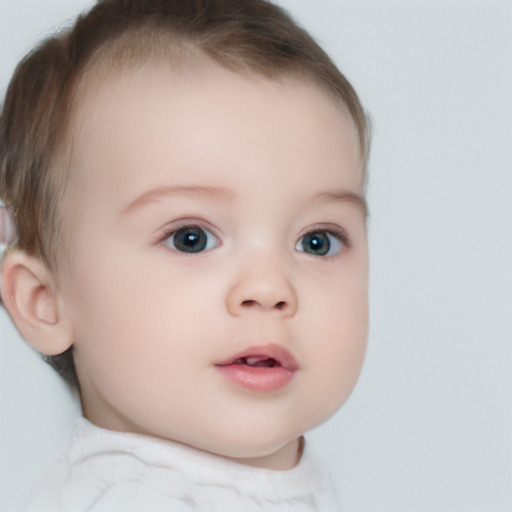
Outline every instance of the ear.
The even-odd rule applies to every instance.
[[[39,259],[19,251],[6,254],[2,266],[1,292],[3,303],[20,334],[34,348],[45,355],[55,355],[63,352],[71,346],[73,341],[71,323],[65,314],[53,275],[43,262]]]

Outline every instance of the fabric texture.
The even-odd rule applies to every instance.
[[[33,512],[184,512],[198,511],[219,512],[271,511],[288,512],[314,511],[329,512],[338,510],[334,489],[328,472],[311,453],[306,444],[299,464],[290,470],[278,471],[251,467],[174,442],[137,434],[116,432],[97,427],[81,417],[76,423],[69,446],[56,462],[52,465],[34,489],[27,510]]]

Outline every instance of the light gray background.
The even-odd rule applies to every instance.
[[[375,132],[370,169],[371,331],[367,361],[359,385],[350,400],[335,417],[309,435],[309,440],[329,463],[344,511],[512,511],[512,398],[511,394],[512,294],[512,2],[504,0],[376,1],[280,0],[328,51],[355,86],[374,120]],[[0,313],[0,480],[0,511],[17,511],[35,478],[64,445],[78,409],[57,377],[21,340],[2,309]],[[39,38],[71,17],[93,1],[0,0],[0,88],[2,95],[16,63]]]

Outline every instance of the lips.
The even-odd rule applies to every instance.
[[[273,344],[262,346],[256,346],[250,347],[237,354],[225,361],[217,364],[217,366],[223,366],[235,364],[246,364],[250,366],[263,367],[273,367],[280,366],[288,370],[293,371],[298,370],[298,365],[292,354],[286,349],[280,346]]]
[[[297,362],[291,353],[284,348],[273,344],[268,345],[250,347],[235,355],[215,365],[222,375],[234,384],[253,391],[264,392],[270,392],[282,389],[291,381],[298,368]]]

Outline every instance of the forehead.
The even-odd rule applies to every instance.
[[[329,95],[310,81],[291,76],[272,79],[249,72],[238,73],[226,69],[204,57],[193,66],[181,66],[177,71],[169,63],[158,61],[136,68],[126,68],[109,77],[96,80],[91,75],[82,90],[76,117],[76,129],[72,164],[82,175],[81,181],[105,179],[105,169],[130,189],[126,193],[131,194],[142,187],[161,185],[168,177],[170,171],[190,180],[211,181],[228,168],[232,168],[234,181],[243,170],[295,165],[299,176],[302,162],[312,162],[316,159],[330,166],[346,166],[339,171],[350,175],[350,185],[359,189],[362,184],[362,169],[357,131],[351,118]],[[319,167],[317,175],[320,181],[323,174]],[[142,167],[131,173],[137,165]]]

